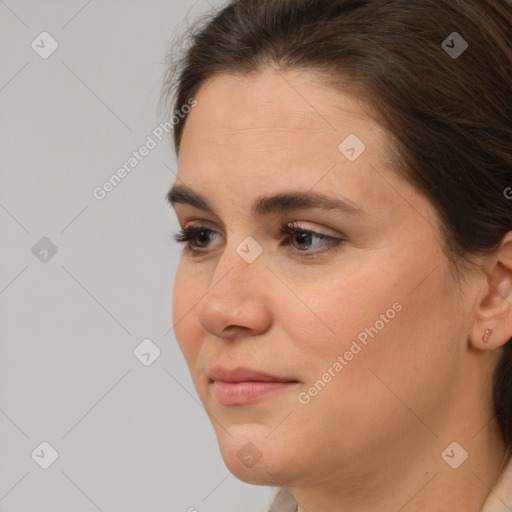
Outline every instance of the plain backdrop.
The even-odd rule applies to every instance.
[[[245,484],[232,475],[222,460],[212,425],[200,403],[172,329],[172,289],[180,248],[170,237],[180,227],[163,197],[176,177],[176,158],[167,140],[160,142],[111,190],[100,200],[92,192],[103,185],[147,140],[161,121],[157,109],[166,56],[175,32],[184,30],[197,16],[222,4],[211,0],[0,0],[0,331],[0,512],[81,511],[266,512],[275,489]]]

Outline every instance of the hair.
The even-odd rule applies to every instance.
[[[160,100],[178,113],[191,100],[205,81],[224,73],[252,76],[267,67],[310,72],[322,83],[357,97],[389,134],[389,152],[395,171],[424,194],[433,204],[439,216],[443,250],[459,285],[464,268],[475,266],[474,256],[489,255],[498,248],[505,234],[512,229],[512,202],[507,193],[512,185],[512,5],[508,0],[231,0],[220,9],[198,19],[169,54]],[[512,450],[512,337],[506,344],[494,373],[493,386],[494,409],[507,450]],[[178,156],[187,115],[180,114],[173,123],[172,142]],[[460,55],[450,54],[448,48],[454,46],[453,37],[461,36],[469,46]]]

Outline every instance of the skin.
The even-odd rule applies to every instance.
[[[442,248],[437,213],[425,195],[394,173],[386,158],[390,135],[365,113],[357,99],[322,86],[312,73],[264,69],[250,77],[222,74],[204,83],[195,97],[198,102],[189,115],[183,135],[176,184],[185,184],[207,198],[217,215],[180,203],[173,204],[181,228],[200,224],[215,232],[209,243],[197,237],[192,241],[205,251],[198,257],[183,251],[174,282],[173,319],[176,337],[186,360],[198,394],[211,419],[225,464],[236,477],[251,484],[290,487],[299,503],[299,512],[368,512],[480,510],[501,467],[505,448],[493,416],[490,376],[505,343],[512,335],[512,231],[496,252],[480,260],[457,288]],[[206,372],[216,363],[231,368],[241,365],[300,381],[296,385],[247,405],[225,406],[216,398]],[[256,197],[294,189],[347,197],[366,212],[358,216],[315,209],[259,216],[248,209]],[[397,302],[403,308],[382,328],[324,388],[305,405],[298,401],[298,393],[308,390],[357,339],[357,335],[374,324]],[[301,251],[313,253],[330,245],[315,237],[302,242],[296,236],[279,234],[280,226],[300,221],[301,227],[347,240],[336,250],[301,260]],[[366,150],[352,163],[337,148],[350,133],[365,143]],[[454,471],[440,455],[455,440],[470,456]],[[249,264],[235,250],[250,235],[262,246],[264,252]],[[262,456],[251,468],[242,463],[236,453],[250,441]],[[481,339],[487,327],[494,329],[487,345]]]

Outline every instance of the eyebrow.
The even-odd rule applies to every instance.
[[[314,192],[289,191],[270,196],[263,196],[256,199],[253,203],[252,208],[252,212],[258,215],[269,215],[275,213],[308,209],[338,210],[351,215],[361,215],[365,213],[362,208],[357,206],[347,198],[337,198]],[[168,202],[173,208],[176,203],[186,204],[218,217],[214,209],[205,198],[186,185],[173,185],[166,196]]]

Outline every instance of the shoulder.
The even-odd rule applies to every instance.
[[[502,472],[491,491],[481,511],[482,512],[509,512],[512,508],[512,458],[509,458],[508,462],[505,466]]]
[[[274,499],[268,512],[297,512],[297,503],[294,498],[290,490],[285,488],[280,488],[277,493]]]

